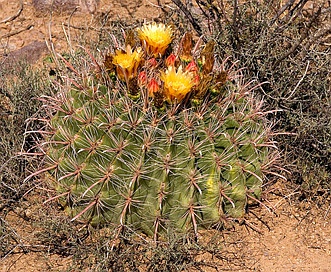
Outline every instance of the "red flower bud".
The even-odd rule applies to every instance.
[[[159,85],[157,81],[155,80],[157,79],[152,78],[148,85],[148,89],[149,95],[150,96],[152,97],[154,94],[155,93],[159,90]]]
[[[175,56],[172,52],[167,58],[165,62],[165,63],[167,67],[171,66],[175,66],[176,58],[177,58],[176,55]]]
[[[152,67],[156,67],[158,63],[157,62],[155,58],[152,58],[147,61],[148,65]]]
[[[138,76],[138,83],[140,87],[145,86],[147,83],[147,75],[145,71],[141,71]]]
[[[189,72],[197,72],[198,70],[198,68],[195,62],[193,61],[192,61],[187,65],[185,70]]]
[[[194,77],[193,81],[195,85],[198,85],[200,80],[200,78],[198,74],[197,73]]]

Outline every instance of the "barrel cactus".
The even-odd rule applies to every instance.
[[[77,81],[68,89],[63,88],[49,104],[53,114],[48,123],[50,128],[44,143],[48,176],[57,192],[56,197],[73,219],[93,225],[105,225],[123,228],[127,226],[155,238],[171,229],[183,233],[193,233],[197,235],[199,229],[220,226],[227,220],[244,217],[249,201],[259,201],[264,180],[274,161],[274,144],[271,140],[270,127],[266,121],[259,102],[254,98],[250,84],[246,84],[232,66],[226,69],[225,61],[219,63],[215,56],[213,41],[203,44],[199,39],[195,45],[191,33],[185,33],[175,47],[173,27],[152,23],[138,29],[137,34],[127,30],[122,49],[115,40],[116,50],[106,56],[103,64],[90,76]]]

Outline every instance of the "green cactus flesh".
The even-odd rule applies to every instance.
[[[60,108],[50,121],[53,134],[47,140],[47,163],[54,166],[50,174],[56,186],[61,202],[72,218],[94,225],[110,224],[116,226],[128,226],[152,236],[172,228],[185,233],[202,227],[207,228],[221,223],[224,219],[241,217],[245,214],[248,198],[260,199],[264,171],[269,159],[268,130],[264,120],[258,112],[258,107],[251,96],[247,95],[241,84],[227,82],[221,94],[196,106],[179,108],[174,105],[169,106],[164,110],[159,110],[152,106],[146,107],[142,97],[135,101],[122,92],[103,85],[91,87],[84,90],[72,89],[66,93]]]

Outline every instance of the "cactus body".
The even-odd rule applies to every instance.
[[[109,224],[116,226],[128,226],[154,237],[171,228],[187,234],[191,229],[196,233],[199,227],[207,228],[221,223],[227,218],[238,218],[245,214],[248,198],[259,199],[265,171],[268,165],[270,152],[269,141],[269,130],[260,112],[259,104],[239,81],[229,81],[217,90],[216,94],[204,96],[199,104],[172,103],[161,109],[153,105],[142,96],[132,99],[123,88],[112,88],[104,82],[94,79],[93,83],[82,89],[73,89],[65,92],[59,109],[50,121],[53,134],[47,139],[47,164],[54,166],[50,173],[60,197],[61,202],[72,218],[95,225]]]
[[[59,112],[50,120],[54,130],[47,153],[49,163],[58,164],[51,174],[57,182],[58,193],[67,193],[64,204],[73,217],[84,211],[78,219],[95,224],[107,222],[118,224],[131,224],[151,234],[165,226],[173,225],[180,229],[189,229],[195,224],[207,226],[217,223],[224,217],[240,217],[244,215],[247,202],[247,193],[255,198],[260,198],[263,175],[262,167],[268,160],[268,148],[261,144],[268,142],[268,132],[263,122],[251,111],[256,110],[247,96],[246,100],[238,93],[231,92],[226,96],[195,108],[190,108],[175,112],[158,112],[151,107],[145,112],[141,101],[133,101],[119,92],[98,90],[82,95],[82,90],[71,90],[62,108],[71,112]],[[238,112],[232,109],[237,108]]]

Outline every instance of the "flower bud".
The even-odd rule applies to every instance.
[[[141,71],[138,76],[138,83],[140,87],[145,86],[147,83],[147,75],[145,71]]]
[[[175,56],[172,52],[167,58],[165,62],[165,63],[167,67],[171,66],[175,66],[176,58],[177,60],[176,54]]]
[[[193,61],[192,61],[186,66],[185,70],[189,72],[194,72],[195,74],[198,70],[198,68],[195,62]]]
[[[155,58],[150,58],[152,59],[147,60],[147,64],[151,67],[156,67],[158,63],[157,62]]]
[[[149,96],[153,97],[154,96],[154,92],[155,94],[159,89],[159,85],[157,81],[155,80],[157,79],[152,78],[148,85],[148,86],[147,90],[148,89]]]

